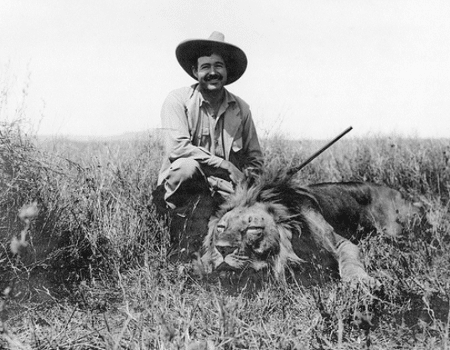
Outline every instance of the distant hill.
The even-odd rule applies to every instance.
[[[95,141],[100,142],[120,141],[143,140],[147,139],[150,136],[157,136],[161,130],[154,128],[156,129],[150,129],[145,131],[129,132],[124,133],[115,135],[97,136],[81,135],[37,135],[37,139],[39,142],[43,142],[55,140],[65,140],[79,142],[91,142]]]

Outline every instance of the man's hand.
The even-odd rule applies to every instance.
[[[232,182],[223,179],[218,177],[212,176],[207,177],[207,178],[210,188],[211,188],[221,194],[224,198],[226,197],[230,194],[234,193],[234,190]]]
[[[245,176],[235,165],[230,162],[224,159],[219,167],[227,171],[232,182],[236,185],[245,180]]]

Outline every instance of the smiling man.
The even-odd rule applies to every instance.
[[[225,42],[223,34],[214,31],[208,39],[188,40],[181,43],[176,50],[176,56],[181,66],[197,83],[191,86],[172,91],[165,100],[161,111],[162,126],[165,136],[165,158],[159,173],[157,190],[153,194],[155,203],[160,206],[163,202],[167,209],[175,209],[185,206],[194,195],[207,192],[219,193],[223,196],[232,192],[234,185],[244,180],[248,175],[259,171],[263,164],[262,153],[249,106],[245,101],[228,91],[225,87],[239,79],[245,71],[247,64],[246,55],[240,48]]]

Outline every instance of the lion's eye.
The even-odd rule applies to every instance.
[[[225,229],[225,225],[221,224],[218,224],[216,228],[217,233],[219,233],[219,234],[223,232]]]
[[[251,230],[252,231],[262,231],[264,228],[264,226],[249,226],[248,228],[247,226],[247,231]]]

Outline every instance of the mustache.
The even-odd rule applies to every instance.
[[[215,79],[219,80],[220,82],[223,78],[223,76],[219,73],[210,73],[212,74],[208,74],[205,78],[205,81],[209,81]]]

